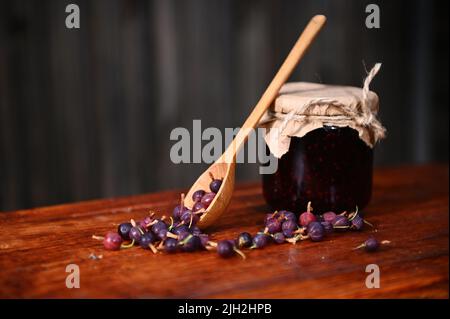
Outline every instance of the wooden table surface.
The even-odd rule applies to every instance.
[[[365,211],[367,218],[376,226],[375,230],[368,228],[361,232],[336,233],[317,243],[306,241],[297,244],[273,245],[262,250],[248,251],[246,261],[240,258],[222,259],[212,252],[182,253],[172,255],[156,254],[137,248],[113,252],[103,250],[102,243],[91,239],[92,234],[103,235],[106,231],[115,229],[118,224],[131,218],[140,219],[151,209],[167,214],[177,203],[178,190],[131,197],[93,201],[13,212],[0,213],[1,234],[0,251],[0,298],[58,297],[91,298],[99,297],[188,298],[397,298],[421,297],[448,298],[449,208],[448,165],[426,165],[375,169],[373,199]],[[238,184],[229,211],[210,231],[214,239],[231,238],[244,230],[254,233],[262,227],[263,216],[268,210],[261,195],[260,183]],[[392,241],[376,253],[351,250],[365,240],[371,233],[379,239]],[[380,269],[381,288],[368,289],[365,285],[366,275],[365,269],[367,264],[377,264]],[[80,268],[80,289],[68,289],[65,285],[67,264],[77,264]],[[90,254],[103,255],[102,259],[92,260]]]

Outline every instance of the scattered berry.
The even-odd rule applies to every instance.
[[[335,213],[330,211],[331,212],[327,212],[322,215],[323,221],[331,223],[335,220],[336,216],[336,214]]]
[[[361,230],[363,228],[364,224],[364,219],[358,215],[356,215],[351,221],[351,226],[350,228],[354,230]]]
[[[274,242],[278,244],[281,244],[285,242],[286,240],[286,239],[283,233],[279,232],[273,235]]]
[[[311,222],[307,227],[307,234],[312,241],[321,241],[323,238],[325,233],[324,228],[320,222]]]
[[[118,233],[114,232],[108,232],[105,236],[103,240],[103,244],[105,249],[110,250],[119,250],[122,243],[122,238]]]
[[[154,243],[156,239],[152,232],[145,232],[141,237],[139,243],[140,246],[145,249],[150,249],[150,245]]]
[[[176,252],[177,248],[178,248],[177,244],[178,244],[176,239],[171,238],[167,238],[164,242],[164,250],[168,253],[172,253]]]
[[[299,223],[300,225],[305,227],[309,225],[309,223],[314,222],[316,221],[316,217],[315,215],[311,213],[312,208],[311,206],[311,202],[308,202],[307,211],[301,214],[299,218]]]
[[[272,218],[268,220],[266,224],[265,232],[267,232],[271,234],[282,231],[281,230],[281,221],[276,218]]]
[[[322,225],[326,234],[329,234],[333,232],[333,226],[331,222],[327,221],[324,221],[320,223],[322,224]]]
[[[258,233],[253,239],[253,243],[252,248],[262,248],[268,245],[269,241],[269,237],[264,233]]]
[[[280,211],[280,215],[286,220],[291,220],[295,222],[297,221],[297,217],[296,216],[293,212],[287,211]]]
[[[136,226],[131,228],[129,234],[130,240],[134,240],[136,242],[134,243],[139,243],[140,240],[143,232],[138,226]]]
[[[343,230],[347,229],[350,227],[350,223],[349,219],[345,216],[341,215],[337,215],[333,222],[333,225],[334,229]]]
[[[194,235],[189,235],[188,237],[181,242],[179,242],[179,246],[180,245],[182,250],[186,252],[192,252],[198,250],[201,246],[201,241],[199,237]]]
[[[247,248],[251,246],[253,242],[252,236],[248,232],[244,232],[240,234],[239,235],[237,239],[237,246],[240,248]]]
[[[222,257],[227,258],[231,257],[234,253],[233,245],[227,240],[222,240],[217,243],[217,253]]]
[[[130,240],[130,238],[129,234],[132,227],[133,227],[131,223],[123,223],[118,226],[118,233],[124,241],[125,240]]]

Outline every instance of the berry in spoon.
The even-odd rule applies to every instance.
[[[206,192],[203,190],[198,190],[194,192],[192,196],[192,200],[195,202],[199,202],[205,194]]]
[[[212,192],[208,192],[210,193],[207,193],[202,197],[201,202],[203,205],[206,210],[214,199],[216,194]]]
[[[214,178],[213,174],[211,173],[210,172],[210,176],[212,180],[209,186],[212,193],[218,193],[219,190],[222,184],[222,181],[223,180]]]

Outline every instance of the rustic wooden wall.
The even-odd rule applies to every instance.
[[[311,1],[256,1],[192,0],[188,1],[86,0],[12,0],[0,2],[0,210],[6,210],[93,198],[139,193],[189,185],[206,165],[175,165],[170,162],[169,150],[173,143],[168,139],[171,129],[178,126],[191,128],[193,119],[202,119],[203,127],[213,126],[219,128],[239,126],[262,92],[308,19],[315,13],[325,13],[329,18],[327,26],[291,79],[360,86],[365,74],[363,60],[368,68],[378,61],[383,62],[382,70],[371,86],[381,97],[381,118],[389,131],[389,137],[377,147],[376,160],[377,165],[448,160],[448,3],[440,1]],[[76,2],[81,8],[81,30],[65,29],[65,5]],[[365,29],[365,5],[376,2],[381,8],[381,30]],[[241,180],[258,178],[258,166],[246,164],[238,166],[238,176]]]

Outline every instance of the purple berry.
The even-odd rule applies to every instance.
[[[180,232],[182,233],[178,234],[178,243],[182,242],[188,237],[193,235],[188,232]]]
[[[192,200],[195,202],[199,202],[205,194],[206,192],[203,190],[198,190],[194,192],[192,196]]]
[[[333,223],[334,219],[335,221],[336,215],[335,213],[330,211],[331,212],[327,212],[322,215],[323,221]]]
[[[164,242],[164,248],[167,253],[172,253],[176,252],[176,251],[178,247],[177,242],[178,241],[172,238],[167,238]]]
[[[196,226],[193,226],[189,228],[190,233],[194,235],[200,235],[202,233],[200,229]]]
[[[201,241],[199,237],[194,235],[190,235],[190,237],[186,238],[181,245],[182,250],[186,252],[192,252],[197,250],[201,248]]]
[[[333,227],[338,230],[344,230],[350,227],[350,223],[349,219],[345,216],[341,215],[337,215],[333,222]]]
[[[218,179],[214,179],[210,184],[210,188],[211,192],[216,193],[218,192],[222,184],[222,180]]]
[[[189,227],[187,225],[182,225],[175,227],[171,232],[176,235],[178,235],[178,236],[183,233],[187,233],[189,234],[190,232]]]
[[[227,240],[222,240],[217,243],[217,252],[221,257],[228,258],[234,255],[234,249],[232,244]]]
[[[373,252],[377,250],[378,249],[380,245],[379,241],[375,238],[373,237],[371,237],[365,241],[364,246],[365,250],[369,252]]]
[[[284,217],[285,220],[291,220],[295,222],[296,222],[297,218],[295,214],[293,212],[287,211],[280,211],[280,215]]]
[[[275,214],[269,213],[265,215],[264,220],[264,225],[266,225],[268,221],[274,218],[275,218],[277,217],[273,216]]]
[[[267,221],[266,226],[267,232],[269,232],[271,234],[281,231],[281,221],[275,218],[272,218]]]
[[[294,231],[296,230],[298,226],[295,220],[288,219],[290,220],[285,220],[282,224],[282,230],[285,231],[285,230],[287,231],[289,230]]]
[[[141,247],[145,249],[149,249],[150,248],[149,245],[153,243],[156,239],[152,232],[147,232],[142,235],[140,240],[139,243]]]
[[[294,230],[288,229],[287,230],[283,230],[282,232],[285,237],[290,238],[294,236]]]
[[[108,250],[119,250],[121,246],[122,242],[122,238],[118,233],[112,232],[108,232],[105,236],[103,242],[104,248]]]
[[[182,222],[187,225],[194,225],[198,222],[199,218],[199,216],[191,211],[189,209],[182,214],[181,219]]]
[[[216,194],[211,192],[209,193],[207,193],[202,197],[201,202],[204,206],[206,210],[214,199]]]
[[[129,233],[132,227],[133,227],[131,223],[123,223],[118,226],[118,233],[122,238],[124,240],[130,240],[130,238]]]
[[[204,210],[206,209],[203,203],[199,202],[196,202],[193,207],[192,211],[195,212],[199,211],[200,210]]]
[[[283,233],[279,232],[273,235],[274,242],[278,244],[280,244],[284,243],[286,238],[285,237]]]
[[[351,221],[351,229],[357,230],[361,230],[363,228],[364,224],[364,219],[358,215],[356,215]]]
[[[253,241],[251,234],[248,233],[248,232],[244,232],[240,234],[239,235],[237,239],[237,244],[238,248],[247,248],[251,246]]]
[[[154,218],[150,216],[146,216],[143,220],[139,222],[139,227],[140,225],[141,229],[147,229],[154,220]]]
[[[163,229],[167,230],[168,226],[167,225],[164,221],[160,220],[159,219],[156,223],[151,226],[151,231],[155,234],[156,234],[162,229]]]
[[[319,222],[311,222],[307,227],[307,233],[309,237],[312,241],[320,241],[323,239],[325,231],[321,223]]]
[[[187,208],[183,205],[177,205],[173,210],[172,215],[174,220],[176,220],[176,221],[180,219],[181,215]]]
[[[317,221],[316,220],[316,216],[313,214],[309,212],[305,212],[301,214],[299,218],[299,223],[300,225],[305,227],[309,225],[309,223]]]
[[[135,243],[139,243],[140,240],[142,235],[141,229],[137,226],[130,228],[130,230],[129,235],[130,239],[135,241]]]
[[[269,244],[269,238],[266,234],[262,233],[258,233],[253,239],[253,245],[252,247],[258,248],[262,248]]]
[[[162,240],[166,239],[168,230],[167,228],[161,228],[161,230],[160,228],[156,234],[155,232],[156,237],[161,240]]]
[[[331,222],[327,221],[324,221],[320,223],[322,224],[322,225],[326,234],[329,234],[333,232],[333,226]]]

